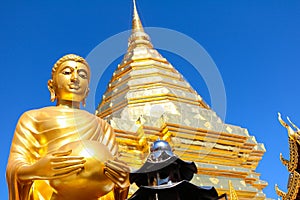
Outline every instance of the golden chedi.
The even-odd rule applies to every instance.
[[[191,160],[195,162],[198,169],[192,180],[193,184],[202,186],[207,185],[214,186],[219,193],[229,193],[228,180],[234,185],[240,198],[246,200],[250,199],[265,200],[266,196],[262,190],[269,184],[260,178],[257,167],[266,150],[263,144],[257,142],[254,136],[249,133],[247,129],[236,125],[225,123],[183,76],[154,46],[151,41],[150,37],[144,29],[138,14],[137,7],[134,0],[133,8],[132,31],[128,41],[128,49],[111,78],[96,112],[98,116],[110,122],[116,134],[116,139],[119,145],[119,151],[122,155],[122,159],[133,169],[140,169],[148,155],[149,145],[158,139],[165,140],[169,142],[175,153],[185,160]],[[171,38],[174,33],[169,32]],[[163,32],[168,34],[168,30]],[[185,49],[191,53],[190,49]]]
[[[9,199],[12,200],[69,200],[84,199],[88,200],[105,199],[111,199],[122,200],[126,199],[129,185],[128,176],[128,166],[118,160],[118,146],[115,140],[115,135],[113,130],[109,124],[100,118],[83,110],[80,109],[80,104],[85,105],[85,99],[89,93],[90,70],[86,61],[82,57],[72,54],[63,57],[57,61],[52,70],[52,78],[48,82],[48,88],[50,91],[52,101],[57,101],[57,105],[42,108],[25,112],[20,118],[17,125],[12,142],[7,166],[6,175],[9,191]]]

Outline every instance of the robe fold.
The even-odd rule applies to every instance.
[[[19,168],[24,165],[31,165],[46,155],[54,153],[62,146],[71,142],[82,140],[90,140],[97,141],[107,146],[112,155],[116,156],[118,151],[118,147],[115,140],[115,136],[113,130],[109,124],[98,117],[83,110],[69,108],[58,106],[53,107],[47,107],[36,110],[27,111],[20,117],[14,134],[7,166],[6,174],[9,190],[9,200],[32,200],[41,199],[50,200],[53,191],[48,182],[49,181],[35,181],[23,182],[19,180],[17,174]]]

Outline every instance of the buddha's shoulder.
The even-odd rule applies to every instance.
[[[88,112],[84,110],[69,108],[62,107],[58,106],[47,106],[49,107],[38,108],[40,109],[35,109],[24,112],[21,118],[31,118],[37,120],[42,119],[62,117],[72,117],[80,115],[81,116],[96,117],[96,116],[91,114]]]

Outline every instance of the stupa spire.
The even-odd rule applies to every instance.
[[[136,0],[133,0],[133,15],[132,26],[132,30],[133,32],[137,31],[141,31],[144,32],[144,30],[140,19],[138,13],[136,4]]]
[[[148,47],[149,48],[153,48],[153,45],[151,44],[150,37],[144,31],[144,29],[141,21],[139,16],[136,4],[136,0],[133,0],[133,11],[132,28],[132,32],[128,42],[128,51],[129,51],[135,48],[135,47],[143,45]]]

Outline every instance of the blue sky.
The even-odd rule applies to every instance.
[[[277,122],[277,112],[281,112],[284,117],[289,116],[294,122],[300,126],[300,101],[298,77],[300,73],[300,1],[260,0],[205,1],[193,0],[188,1],[154,0],[137,0],[138,8],[144,26],[168,28],[184,33],[195,40],[204,47],[216,64],[224,81],[227,99],[226,123],[242,126],[247,128],[250,134],[255,136],[258,142],[264,143],[267,150],[257,170],[261,174],[261,178],[269,182],[269,186],[264,190],[268,197],[277,198],[274,189],[274,184],[278,183],[282,190],[286,190],[288,174],[285,168],[281,164],[279,158],[280,151],[287,159],[289,155],[286,130]],[[7,192],[5,178],[5,169],[11,141],[16,123],[20,115],[27,110],[51,105],[47,88],[47,81],[50,77],[51,69],[56,59],[68,53],[75,53],[85,57],[100,43],[111,36],[131,28],[132,4],[131,0],[87,1],[25,1],[1,1],[0,12],[0,53],[1,57],[0,64],[3,73],[0,79],[1,100],[2,110],[0,114],[1,139],[0,188],[1,199],[7,199]],[[165,51],[160,52],[178,69],[206,101],[210,102],[210,97],[206,87],[201,77],[194,75],[191,65],[184,59]],[[103,91],[106,87],[105,80],[101,87]],[[101,88],[98,96],[97,102],[101,99]],[[108,71],[105,78],[111,78]],[[111,65],[111,71],[116,66]]]

